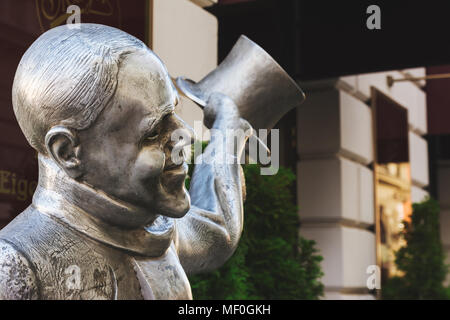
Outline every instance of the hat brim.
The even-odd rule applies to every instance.
[[[178,77],[176,80],[176,84],[178,88],[181,92],[183,94],[201,107],[205,107],[207,103],[208,98],[207,98],[205,93],[201,91],[197,84],[192,80],[182,77]]]

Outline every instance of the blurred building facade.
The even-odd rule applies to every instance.
[[[428,150],[427,141],[422,137],[427,133],[426,110],[426,94],[420,86],[409,82],[402,82],[389,87],[386,80],[388,74],[400,79],[410,74],[425,75],[425,68],[348,76],[332,80],[304,83],[304,89],[309,93],[307,101],[297,111],[298,137],[298,196],[299,212],[302,222],[301,232],[305,237],[316,240],[324,257],[323,266],[325,275],[323,279],[326,289],[326,299],[374,299],[367,286],[369,266],[378,264],[381,268],[381,274],[394,274],[393,253],[402,244],[397,235],[401,230],[401,223],[411,212],[411,202],[421,202],[428,194],[425,188],[429,185]],[[398,108],[403,108],[405,117],[389,123],[394,129],[404,127],[403,134],[387,136],[385,148],[406,149],[408,154],[379,163],[375,156],[383,139],[374,128],[377,124],[373,99],[377,90],[395,102]],[[377,129],[390,129],[382,126]]]

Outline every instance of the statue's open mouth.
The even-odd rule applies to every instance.
[[[169,172],[173,174],[187,174],[188,170],[188,166],[186,162],[182,162],[181,164],[172,164],[168,166],[164,169],[164,172]]]

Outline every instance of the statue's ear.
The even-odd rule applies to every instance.
[[[79,158],[80,149],[77,132],[62,126],[55,126],[46,134],[45,141],[46,148],[48,153],[58,165],[61,168],[72,178],[78,178],[82,173],[81,162]]]

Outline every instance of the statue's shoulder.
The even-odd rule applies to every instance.
[[[12,300],[35,299],[39,299],[38,292],[37,279],[30,262],[23,253],[18,250],[13,244],[1,239],[0,240],[0,300]]]
[[[32,209],[29,207],[0,231],[0,299],[8,299],[12,300],[25,299],[38,299],[38,282],[33,265],[17,238],[31,230],[36,221],[30,221],[29,216]]]
[[[47,215],[41,212],[31,205],[24,211],[18,215],[6,226],[0,231],[0,239],[5,240],[14,245],[23,252],[30,255],[30,257],[36,254],[47,255],[47,246],[60,247],[66,245],[65,241],[69,241],[76,237],[71,229],[60,223],[59,223]]]
[[[45,226],[44,216],[38,213],[37,209],[36,209],[31,205],[19,214],[10,222],[4,228],[0,230],[0,239],[6,240],[12,243],[16,243],[12,238],[20,238],[21,235],[28,234],[42,234],[42,227]]]

